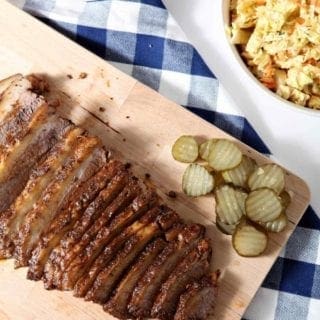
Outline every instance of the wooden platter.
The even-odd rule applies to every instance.
[[[48,75],[51,89],[50,99],[60,99],[59,112],[101,137],[106,146],[127,161],[132,162],[134,171],[141,177],[146,173],[150,173],[152,182],[159,188],[159,192],[167,203],[187,219],[205,224],[214,247],[212,269],[221,269],[220,291],[214,319],[223,320],[240,319],[301,217],[309,202],[310,194],[305,182],[290,172],[286,175],[287,189],[293,193],[293,200],[288,210],[290,225],[282,234],[272,234],[267,252],[263,256],[256,258],[241,258],[232,250],[230,238],[217,232],[215,224],[214,201],[212,196],[195,199],[188,198],[182,194],[180,185],[182,173],[186,166],[173,160],[171,156],[171,147],[176,138],[183,134],[193,134],[201,139],[217,137],[231,138],[230,136],[116,69],[101,59],[4,1],[0,0],[0,79],[18,72],[26,74],[33,73]],[[25,279],[26,269],[14,270],[12,261],[0,261],[0,318],[14,320],[32,320],[66,319],[71,320],[114,319],[104,312],[100,306],[73,297],[71,292],[45,291],[41,282],[33,282]],[[242,143],[238,143],[244,153],[248,154],[260,163],[271,161]],[[165,194],[172,189],[178,193],[177,199],[168,198]],[[83,71],[88,75],[83,80],[78,77]]]

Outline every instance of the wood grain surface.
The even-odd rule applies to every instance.
[[[286,179],[287,189],[293,193],[293,200],[288,209],[290,224],[286,231],[280,234],[271,234],[268,249],[263,256],[256,258],[241,258],[232,249],[230,238],[217,231],[215,224],[214,199],[210,196],[194,199],[187,198],[181,191],[181,177],[186,165],[174,161],[171,156],[171,147],[176,138],[183,134],[191,134],[197,136],[199,141],[209,138],[233,138],[207,122],[199,118],[123,73],[101,59],[4,1],[0,0],[0,79],[17,72],[25,74],[34,73],[47,75],[50,83],[50,99],[59,99],[61,103],[59,109],[61,113],[100,137],[108,148],[114,150],[115,154],[132,163],[134,171],[142,177],[147,173],[151,173],[151,181],[159,188],[159,193],[168,204],[188,220],[200,222],[207,226],[208,234],[212,240],[213,250],[212,270],[220,269],[222,273],[219,295],[214,319],[223,320],[240,319],[302,215],[309,201],[309,190],[304,181],[287,171]],[[71,292],[45,291],[41,282],[33,282],[25,279],[26,269],[14,270],[12,261],[0,261],[0,319],[25,320],[73,319],[77,320],[102,319],[113,319],[99,306],[73,297]],[[238,141],[241,150],[263,164],[270,160]],[[178,193],[177,199],[170,199],[165,194],[172,189]],[[81,72],[88,74],[86,78],[78,79]],[[73,75],[71,79],[66,75]]]

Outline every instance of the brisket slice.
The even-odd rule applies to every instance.
[[[179,215],[173,210],[167,206],[162,204],[159,206],[162,212],[162,214],[158,217],[157,221],[161,227],[161,229],[166,231],[165,236],[167,241],[168,240],[169,241],[167,237],[172,231],[171,232],[173,226],[177,226],[178,224],[183,225],[185,225]],[[173,238],[176,239],[176,237]]]
[[[130,238],[132,246],[136,242],[131,239],[134,239],[137,232],[144,228],[151,223],[153,223],[161,212],[159,208],[156,207],[148,211],[141,217],[130,225],[122,229],[121,233],[113,239],[110,243],[106,245],[103,251],[97,258],[87,273],[83,275],[83,277],[79,279],[74,289],[75,296],[85,296],[87,292],[91,287],[100,271],[110,264],[110,263],[119,252],[121,249],[121,252],[125,251],[125,245],[123,249],[123,246],[127,240],[130,247]],[[114,226],[114,230],[118,228],[123,223]],[[111,236],[114,231],[110,230],[109,235]]]
[[[106,210],[103,214],[97,221],[88,231],[83,238],[85,240],[81,243],[86,245],[81,252],[69,265],[63,275],[62,288],[65,289],[72,289],[80,277],[89,269],[96,258],[104,248],[104,246],[134,220],[149,208],[149,202],[145,205],[134,211],[131,205],[133,200],[141,193],[141,188],[135,179],[132,179],[120,194]],[[116,224],[112,222],[116,220]]]
[[[0,169],[0,212],[7,210],[17,196],[21,193],[30,177],[31,172],[34,167],[43,157],[57,142],[60,138],[64,136],[66,132],[70,130],[71,126],[70,122],[53,115],[46,118],[45,122],[40,121],[36,124],[25,138],[15,148],[14,152],[10,152]]]
[[[86,296],[86,300],[91,300],[97,303],[105,303],[119,280],[121,276],[124,272],[140,253],[151,240],[159,235],[160,235],[161,231],[157,223],[152,223],[136,233],[136,235],[132,236],[125,245],[123,249],[117,254],[115,259],[104,269],[99,273],[96,279],[92,288]]]
[[[62,278],[62,274],[72,260],[83,250],[83,246],[81,244],[81,240],[84,235],[101,215],[109,204],[117,197],[128,181],[129,176],[122,163],[120,166],[110,167],[113,177],[107,187],[101,191],[97,197],[88,207],[80,218],[73,227],[73,229],[66,233],[61,240],[58,246],[55,247],[50,255],[45,267],[44,274],[44,283],[46,288],[49,289],[55,288]]]
[[[72,290],[76,282],[90,266],[90,262],[92,262],[92,254],[89,253],[88,246],[90,247],[91,242],[95,240],[100,231],[112,220],[114,216],[123,211],[141,191],[140,187],[137,180],[133,179],[129,176],[128,184],[124,188],[111,203],[100,216],[84,234],[78,243],[75,248],[78,252],[72,259],[62,260],[60,273],[57,284],[57,288],[64,290]]]
[[[200,239],[195,249],[190,252],[177,266],[166,281],[162,286],[153,306],[151,313],[151,317],[165,320],[168,319],[172,319],[176,310],[180,295],[185,291],[186,285],[192,281],[199,279],[207,273],[209,269],[209,262],[211,258],[211,248],[208,239]]]
[[[63,206],[63,203],[74,190],[80,182],[87,179],[92,173],[92,168],[91,163],[95,148],[99,147],[100,141],[95,137],[91,137],[79,136],[74,155],[67,160],[65,164],[57,173],[53,181],[49,184],[32,210],[27,213],[23,226],[19,230],[18,235],[15,241],[16,248],[14,252],[15,262],[15,267],[19,267],[28,265],[28,261],[31,256],[32,251],[41,234],[48,226],[58,210]]]
[[[24,77],[20,74],[16,74],[14,75],[9,77],[1,80],[0,83],[0,102],[2,97],[2,96],[5,91],[10,87],[12,83],[18,80],[23,78]]]
[[[197,245],[197,240],[203,238],[205,230],[204,226],[196,224],[187,225],[178,236],[176,241],[169,243],[157,258],[144,275],[139,281],[134,291],[130,302],[128,308],[129,313],[138,318],[141,317],[150,317],[150,313],[155,299],[162,285],[167,279],[177,265],[184,257],[187,254]]]
[[[99,280],[95,280],[100,271],[104,269],[109,263],[111,258],[113,258],[112,253],[110,256],[110,251],[107,246],[104,251],[100,254],[91,267],[89,272],[89,276],[83,277],[82,281],[79,282],[75,289],[78,296],[84,296],[93,283],[95,281],[95,287],[91,291],[86,297],[87,300],[93,299],[96,303],[98,300],[97,296],[103,296],[100,294],[95,294],[99,291],[100,293],[102,289],[107,297],[107,291],[104,287],[108,285],[107,283],[109,279],[105,275],[106,282],[102,280],[103,275],[101,274]],[[173,223],[177,222],[178,217],[175,212],[167,210],[167,207],[159,206],[150,211],[147,216],[152,214],[160,228],[159,230],[166,230],[171,227]],[[130,226],[125,229],[118,238],[124,237],[127,233],[131,234],[131,229],[134,231],[137,227],[137,225],[139,229],[142,221],[144,224],[145,218],[143,217],[137,221]],[[106,235],[113,233],[111,228],[111,233],[107,232],[102,238],[106,240]],[[111,270],[107,268],[104,273],[104,275]],[[125,222],[127,220],[121,219]],[[105,301],[101,301],[101,303]]]
[[[166,241],[170,242],[173,241],[178,238],[179,234],[181,234],[181,233],[186,226],[187,225],[183,222],[181,221],[174,224],[171,229],[170,229],[166,232],[165,237]]]
[[[2,84],[1,92],[0,101],[0,126],[5,122],[8,115],[14,110],[15,106],[21,95],[23,93],[31,89],[31,83],[25,78],[20,75],[12,76],[12,79],[8,78]]]
[[[92,300],[96,302],[104,303],[114,287],[114,283],[117,279],[115,276],[126,269],[136,256],[144,247],[142,240],[134,246],[135,242],[133,239],[128,245],[128,250],[124,249],[125,253],[121,252],[117,260],[113,261],[109,266],[110,259],[115,255],[109,252],[108,245],[95,261],[89,272],[89,277],[85,278],[80,283],[81,286],[77,286],[76,289],[81,289],[75,292],[77,292],[79,296],[83,296],[87,291],[93,282],[95,281],[93,286],[86,296],[86,300]],[[155,224],[159,226],[159,230],[152,236],[155,237],[162,233],[173,225],[179,218],[176,213],[163,206],[159,206],[148,212],[153,215],[155,220]],[[129,231],[136,228],[135,223],[123,231],[119,237],[123,237]],[[139,226],[140,220],[144,221],[145,217],[143,217],[136,222]],[[132,249],[132,253],[128,251]],[[99,273],[98,279],[96,278]],[[117,274],[115,270],[117,270]]]
[[[43,98],[38,96],[30,91],[25,91],[27,92],[22,93],[14,106],[13,110],[10,113],[6,118],[5,122],[0,125],[0,142],[1,150],[3,151],[13,146],[17,143],[22,140],[31,129],[34,122],[48,112],[48,106]]]
[[[12,205],[4,212],[0,216],[0,258],[7,258],[11,257],[14,249],[13,239],[21,226],[28,211],[32,209],[34,203],[38,201],[42,193],[52,179],[57,170],[63,165],[67,157],[70,156],[73,151],[78,136],[82,134],[83,130],[79,128],[75,128],[66,133],[65,137],[54,146],[48,153],[47,157],[34,168],[31,173],[30,178],[21,194],[17,197]]]
[[[32,256],[29,262],[29,268],[27,276],[30,279],[37,280],[41,279],[45,264],[53,248],[57,246],[65,233],[72,229],[73,226],[80,217],[82,213],[112,178],[109,174],[109,165],[105,165],[106,160],[104,151],[101,149],[102,154],[96,153],[96,158],[92,159],[95,166],[93,169],[95,171],[100,170],[92,176],[92,177],[80,184],[68,198],[63,207],[50,224],[50,225],[40,238],[38,243],[33,251]],[[111,165],[115,165],[114,161]]]
[[[131,318],[127,310],[127,306],[131,297],[134,288],[139,280],[147,270],[149,266],[153,263],[154,259],[158,256],[167,244],[162,238],[158,238],[148,245],[143,252],[138,258],[136,262],[132,266],[127,273],[123,278],[117,287],[112,297],[104,306],[104,310],[108,312],[112,315],[120,319],[126,319]]]
[[[215,306],[218,288],[217,283],[218,278],[220,273],[218,271],[209,276],[204,276],[201,280],[192,282],[191,284],[187,285],[186,291],[181,295],[177,309],[176,314],[175,312],[174,320],[206,320],[213,312]]]

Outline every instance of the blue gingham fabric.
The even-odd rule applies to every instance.
[[[90,0],[86,1],[72,0],[9,0],[14,4],[37,17],[49,25],[108,61],[118,68],[149,86],[251,146],[264,154],[272,153],[266,146],[243,116],[229,104],[215,76],[208,68],[197,52],[188,41],[160,0],[135,0],[127,1],[105,0]],[[247,311],[245,317],[249,320],[316,320],[320,319],[320,220],[310,206],[287,244],[274,265]]]

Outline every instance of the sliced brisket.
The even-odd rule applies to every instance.
[[[204,320],[208,319],[210,315],[212,315],[216,301],[217,293],[218,289],[217,285],[217,281],[219,276],[219,272],[215,272],[210,276],[205,276],[200,280],[194,282],[187,286],[186,291],[181,295],[175,316],[174,315],[174,320]]]
[[[92,202],[99,192],[104,188],[111,178],[108,174],[108,167],[105,166],[106,160],[104,149],[97,149],[93,155],[87,171],[91,170],[94,175],[80,184],[68,197],[65,202],[62,209],[58,212],[53,220],[48,227],[42,234],[32,254],[32,256],[29,262],[29,268],[27,276],[29,279],[38,280],[42,277],[44,266],[53,248],[57,246],[65,233],[70,230],[86,208]]]
[[[138,179],[119,161],[111,159],[111,153],[107,154],[100,141],[69,121],[58,116],[55,109],[46,102],[42,94],[48,91],[48,84],[44,78],[32,75],[26,77],[19,74],[0,81],[0,259],[14,256],[16,267],[29,265],[27,277],[34,280],[43,279],[46,289],[74,290],[74,295],[102,304],[105,310],[122,319],[141,319],[153,317],[162,320],[206,320],[212,312],[216,300],[218,272],[208,277],[211,254],[209,239],[205,238],[205,227],[198,224],[187,224],[171,209],[164,204],[151,185]]]
[[[6,119],[14,109],[21,95],[22,94],[31,89],[31,83],[25,78],[21,75],[18,75],[5,79],[1,86],[0,99],[0,126],[5,123]]]
[[[65,164],[57,173],[53,181],[49,184],[32,210],[27,213],[23,226],[19,229],[17,238],[15,240],[15,250],[14,254],[15,260],[15,267],[19,267],[28,265],[28,261],[31,256],[33,249],[41,234],[49,225],[51,221],[55,216],[56,212],[60,209],[64,202],[82,180],[88,179],[87,173],[91,174],[91,166],[92,154],[99,145],[99,140],[94,137],[79,136],[77,145],[73,156],[68,159]],[[90,167],[89,172],[85,171]]]
[[[130,302],[128,308],[129,313],[138,318],[141,317],[150,317],[151,309],[155,299],[162,285],[186,254],[188,254],[197,244],[197,240],[203,238],[205,230],[203,226],[196,224],[191,225],[187,225],[178,236],[176,241],[170,242],[157,258],[144,275],[139,281],[134,291]]]
[[[91,266],[94,261],[104,248],[105,245],[128,225],[135,219],[148,209],[148,204],[135,210],[133,210],[131,203],[138,194],[141,193],[141,188],[135,179],[132,179],[119,195],[100,217],[85,234],[80,243],[83,247],[80,254],[69,264],[63,275],[62,288],[66,290],[69,289],[73,289],[76,282]],[[131,212],[131,221],[128,217],[128,212]],[[117,218],[125,216],[128,219]]]
[[[63,273],[73,259],[83,250],[83,246],[81,240],[85,241],[86,237],[84,235],[100,217],[108,205],[114,200],[124,187],[128,180],[129,176],[123,165],[120,165],[116,162],[114,166],[109,166],[111,176],[113,177],[107,187],[101,191],[97,197],[88,207],[80,218],[75,224],[72,229],[64,235],[59,244],[51,253],[45,266],[44,275],[44,281],[46,289],[51,289],[57,286],[61,282]]]
[[[77,142],[77,137],[83,133],[83,130],[79,128],[75,128],[67,132],[66,136],[49,151],[47,157],[32,170],[30,177],[24,189],[11,206],[4,212],[0,216],[0,258],[8,258],[12,255],[14,247],[13,240],[21,226],[27,213],[31,210],[35,202],[37,202],[44,190],[53,178],[57,170],[62,166],[73,151]]]
[[[172,319],[176,310],[180,295],[185,291],[186,285],[192,281],[199,279],[207,273],[209,269],[209,264],[211,257],[211,248],[208,239],[201,239],[196,246],[177,266],[166,281],[162,286],[153,306],[151,313],[151,317],[165,320],[168,319]]]
[[[96,279],[93,286],[86,296],[86,300],[91,300],[95,302],[102,303],[106,302],[117,283],[124,272],[144,248],[147,243],[152,239],[162,234],[175,223],[177,222],[177,214],[171,210],[166,210],[169,208],[162,207],[160,208],[155,208],[155,221],[148,226],[141,230],[126,243],[126,245],[112,262],[105,267],[99,274]],[[105,257],[106,249],[103,254],[96,260],[95,265],[96,266],[101,257]]]
[[[0,83],[0,101],[2,98],[2,96],[5,91],[10,87],[13,82],[23,78],[23,75],[19,74],[15,74],[15,75],[9,77],[1,80]]]
[[[9,208],[9,207],[15,199],[21,192],[29,179],[31,172],[34,167],[42,158],[66,133],[72,127],[70,122],[54,115],[52,115],[39,121],[33,125],[32,129],[18,145],[6,155],[0,155],[5,157],[5,161],[0,160],[0,165],[2,164],[0,171],[0,212],[2,212]]]
[[[126,257],[129,258],[130,250],[139,250],[141,244],[143,250],[144,244],[143,239],[148,240],[140,235],[148,235],[150,232],[150,237],[157,236],[160,231],[156,222],[155,221],[157,217],[161,212],[159,208],[153,208],[147,212],[139,219],[127,227],[123,229],[117,237],[113,239],[111,243],[105,247],[103,251],[97,258],[90,269],[88,273],[83,276],[78,282],[75,288],[75,294],[78,296],[84,296],[91,287],[94,282],[97,285],[87,294],[86,299],[89,300],[93,298],[96,292],[95,289],[99,287],[99,282],[102,286],[104,281],[96,281],[96,278],[103,269],[113,270],[115,273],[115,270],[117,262],[116,261],[125,263]],[[154,235],[151,235],[150,230],[153,230]],[[143,232],[145,228],[150,231]],[[108,234],[112,235],[112,231]],[[98,301],[97,299],[93,299],[94,301]],[[115,260],[110,264],[113,259]],[[109,264],[111,268],[108,268]],[[106,290],[104,290],[107,295]]]
[[[104,306],[104,310],[108,312],[112,315],[120,319],[127,319],[131,317],[127,310],[127,306],[132,295],[132,293],[136,285],[139,280],[147,270],[148,268],[162,251],[167,243],[162,238],[158,238],[148,245],[144,251],[139,257],[123,278],[116,289],[112,297]]]

